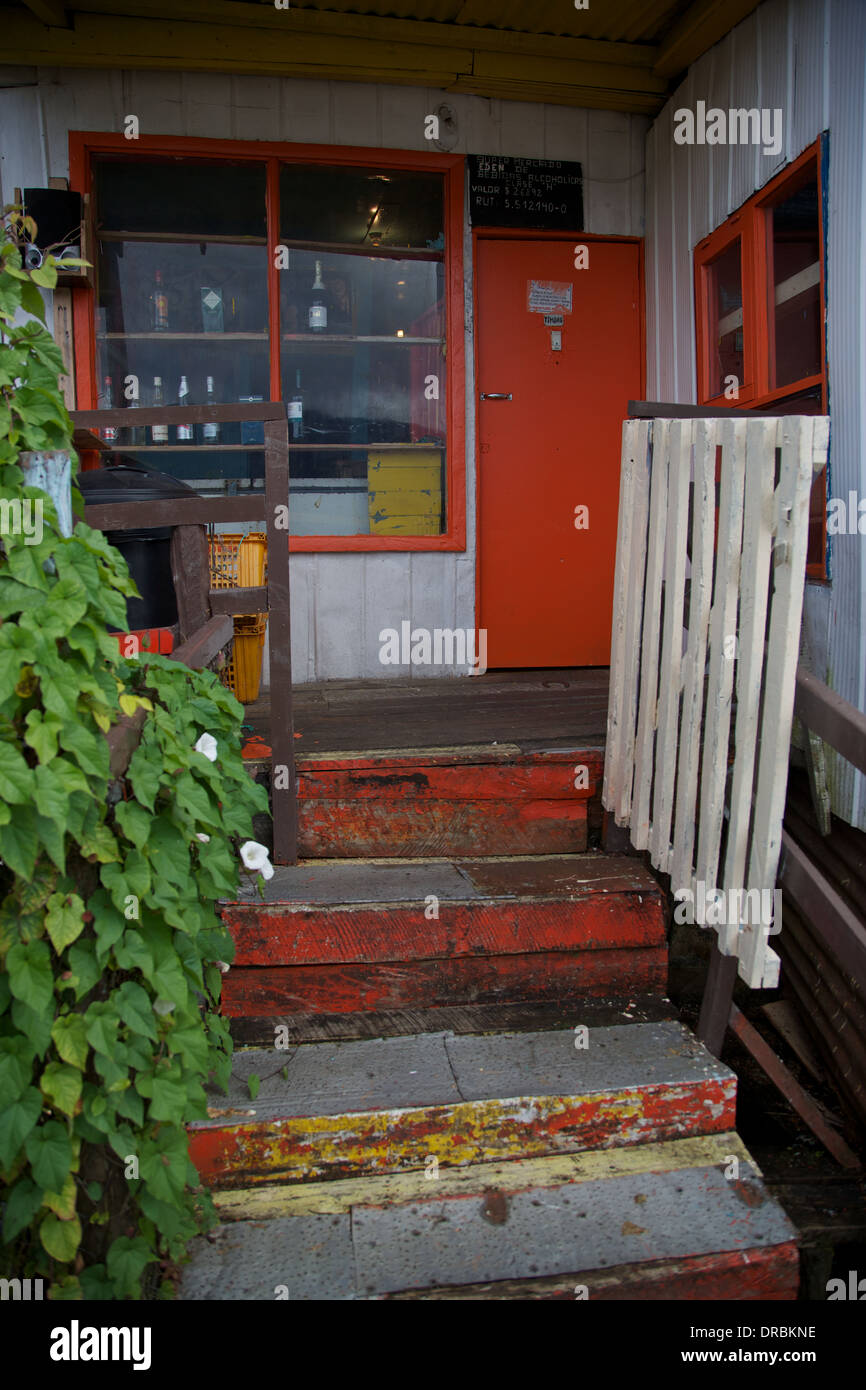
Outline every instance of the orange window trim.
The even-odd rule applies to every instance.
[[[823,203],[820,142],[816,142],[695,247],[694,258],[697,381],[698,403],[718,408],[743,407],[754,409],[819,386],[821,390],[821,412],[827,414],[824,239],[822,227],[819,237],[820,268],[821,373],[778,387],[773,382],[775,316],[773,308],[769,270],[772,252],[772,226],[767,213],[779,200],[816,176],[819,190],[819,220]],[[710,391],[714,312],[709,296],[710,266],[737,238],[741,241],[741,267],[743,296],[744,376],[736,401]],[[824,497],[821,561],[807,564],[807,578],[826,581],[826,501]],[[814,486],[820,487],[824,479],[818,479]]]
[[[377,148],[206,139],[196,137],[141,135],[133,150],[123,133],[70,131],[70,189],[85,194],[92,192],[92,158],[102,154],[121,155],[131,160],[158,156],[206,159],[216,162],[247,160],[266,165],[267,193],[267,230],[269,247],[270,361],[271,400],[280,400],[278,271],[275,266],[274,248],[278,242],[278,177],[280,164],[301,163],[351,167],[375,165],[387,169],[443,173],[445,177],[445,228],[446,340],[448,379],[446,470],[447,528],[443,535],[431,537],[372,536],[291,536],[289,545],[292,552],[466,551],[465,365],[463,244],[464,156]],[[76,402],[79,409],[97,409],[96,347],[94,314],[95,290],[82,287],[73,294],[73,329],[76,370]]]

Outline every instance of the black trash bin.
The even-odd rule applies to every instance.
[[[131,631],[170,626],[177,622],[177,607],[170,562],[170,541],[173,527],[169,527],[106,532],[106,537],[123,555],[142,598],[127,599],[127,625]],[[159,501],[200,495],[181,480],[129,461],[106,468],[81,472],[77,481],[86,505],[99,505],[136,501]]]

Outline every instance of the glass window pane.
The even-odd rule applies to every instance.
[[[184,160],[116,160],[104,158],[94,164],[94,187],[98,230],[266,238],[265,166],[258,162],[232,164]]]
[[[446,394],[444,240],[442,233],[443,183],[442,176],[294,166],[281,172],[281,240],[287,248],[288,263],[280,272],[281,373],[292,438],[290,527],[295,535],[438,535],[445,529]]]
[[[774,298],[775,340],[774,360],[771,365],[771,380],[776,387],[789,384],[821,373],[820,288],[820,254],[817,180],[812,180],[772,209],[772,282]]]
[[[736,240],[708,266],[709,290],[709,344],[710,352],[708,393],[710,397],[721,395],[726,388],[728,377],[734,376],[741,386],[744,382],[743,327],[743,308],[740,240]]]
[[[426,173],[298,165],[290,165],[281,170],[280,191],[282,233],[288,241],[363,247],[403,247],[440,249],[444,246],[443,195],[444,176]]]

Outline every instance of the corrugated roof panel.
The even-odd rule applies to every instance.
[[[655,42],[687,6],[690,0],[604,0],[604,4],[594,3],[587,10],[577,11],[568,0],[504,0],[324,0],[323,4],[309,0],[293,0],[293,9],[339,14],[374,15],[379,17],[443,23],[549,35],[650,43]],[[271,0],[253,0],[254,3],[271,3]]]

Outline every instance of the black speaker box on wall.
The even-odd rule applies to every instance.
[[[24,188],[23,193],[24,213],[33,218],[37,225],[36,245],[43,251],[61,244],[68,246],[78,246],[81,242],[81,227],[83,212],[81,193],[43,188]]]

